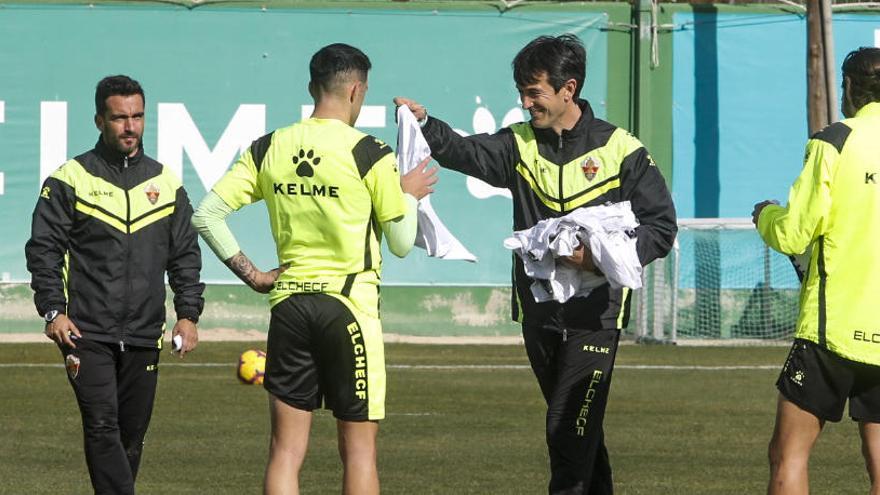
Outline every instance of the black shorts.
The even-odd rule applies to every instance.
[[[386,383],[382,334],[379,320],[360,311],[344,297],[320,293],[293,295],[272,307],[267,346],[267,356],[264,386],[267,391],[289,405],[302,410],[311,411],[323,405],[332,411],[336,418],[348,421],[378,420],[384,418],[384,403]]]
[[[850,400],[850,415],[853,420],[869,422],[880,422],[880,367],[848,360],[808,340],[796,339],[777,382],[777,388],[785,398],[821,419],[834,422],[841,421],[846,400]]]

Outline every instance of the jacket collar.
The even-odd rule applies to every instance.
[[[872,115],[880,115],[880,102],[872,102],[865,105],[857,111],[855,117],[860,117]]]
[[[545,128],[539,129],[533,127],[535,134],[544,138],[558,140],[568,140],[572,138],[577,138],[587,133],[590,124],[595,118],[593,111],[587,100],[582,99],[578,99],[577,103],[581,111],[581,115],[575,126],[568,130],[563,130],[561,136],[555,132],[552,128]]]
[[[95,146],[95,151],[109,164],[117,166],[123,166],[126,156],[122,153],[106,145],[103,140],[102,136],[99,136],[98,140]],[[144,154],[143,146],[141,142],[135,155],[128,157],[128,166],[136,165]]]

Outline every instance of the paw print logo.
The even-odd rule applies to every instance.
[[[803,380],[805,376],[805,373],[801,370],[796,370],[792,379],[793,382],[800,386],[803,386]]]
[[[301,177],[312,177],[314,174],[313,166],[317,166],[320,162],[321,158],[315,155],[313,150],[305,151],[300,149],[298,153],[292,157],[292,161],[296,167],[296,174]]]

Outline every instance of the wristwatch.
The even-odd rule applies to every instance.
[[[58,310],[50,310],[44,314],[44,318],[46,322],[46,323],[50,323],[54,321],[60,313]]]

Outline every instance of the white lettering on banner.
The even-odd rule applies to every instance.
[[[157,160],[170,168],[182,178],[183,156],[185,151],[206,191],[209,190],[223,175],[239,153],[247,149],[254,140],[265,134],[266,117],[266,107],[262,104],[243,104],[239,106],[214,148],[210,149],[183,103],[158,103]]]
[[[355,123],[355,127],[362,128],[384,128],[386,125],[386,107],[381,105],[363,105],[360,113]],[[301,105],[301,119],[308,119],[314,110],[314,105]]]
[[[209,147],[184,103],[158,103],[157,134],[157,160],[172,169],[181,178],[185,152],[205,189],[209,190],[222,176],[240,152],[245,151],[254,140],[266,133],[266,106],[262,104],[240,104],[213,149]],[[67,101],[42,101],[41,107],[40,152],[40,184],[67,159]],[[473,134],[497,132],[497,123],[495,117],[478,95],[476,99],[477,106],[472,118]],[[386,105],[364,105],[354,126],[362,128],[384,128],[386,124]],[[482,181],[467,176],[466,183],[468,193],[479,200],[495,196],[511,198],[511,193],[506,189],[493,187]],[[501,123],[501,128],[525,120],[523,111],[517,106],[504,113]],[[301,105],[302,119],[308,118],[313,110],[313,105]],[[0,123],[5,122],[5,102],[0,101]],[[461,136],[470,136],[468,132],[458,129],[453,129]],[[880,47],[880,28],[874,34]]]
[[[40,185],[53,172],[67,160],[67,146],[68,142],[67,135],[67,101],[41,101],[40,106]]]
[[[4,195],[5,193],[5,174],[4,172],[0,172],[0,195]]]

